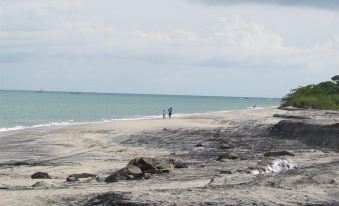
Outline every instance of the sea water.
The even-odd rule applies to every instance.
[[[255,104],[257,108],[265,108],[280,105],[281,99],[275,98],[257,98],[235,97],[193,96],[171,95],[126,94],[81,93],[59,92],[9,91],[0,91],[0,132],[4,131],[21,129],[29,127],[35,127],[76,124],[78,123],[99,122],[118,120],[140,119],[149,118],[158,118],[162,116],[163,110],[172,107],[174,116],[185,115],[195,113],[201,113],[219,111],[242,110],[251,109]]]

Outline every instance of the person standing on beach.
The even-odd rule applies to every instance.
[[[166,110],[164,108],[163,113],[163,119],[166,119]]]
[[[172,108],[168,109],[169,120],[170,119],[171,119],[172,112]]]

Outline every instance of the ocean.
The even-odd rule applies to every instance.
[[[82,123],[137,119],[154,118],[160,118],[164,109],[173,108],[173,117],[197,113],[238,110],[245,110],[250,109],[255,104],[257,109],[280,105],[281,99],[277,98],[256,98],[234,97],[194,96],[170,95],[127,94],[82,93],[58,92],[11,91],[0,91],[0,132],[27,128],[77,124]]]

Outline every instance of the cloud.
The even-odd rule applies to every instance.
[[[310,7],[319,9],[338,10],[339,8],[339,0],[190,0],[193,2],[198,2],[203,3],[209,5],[226,5],[247,4],[265,4],[272,5],[289,6],[293,6]]]
[[[0,38],[3,43],[0,55],[0,61],[27,61],[28,57],[32,59],[39,58],[84,59],[93,58],[111,58],[121,61],[144,61],[156,64],[191,65],[189,66],[224,68],[222,69],[238,68],[254,70],[267,69],[284,69],[307,68],[321,69],[324,64],[334,67],[338,62],[334,59],[338,59],[337,36],[325,45],[303,48],[299,48],[285,45],[282,37],[260,24],[235,18],[219,18],[213,25],[204,25],[204,29],[198,31],[178,29],[162,31],[146,31],[142,30],[124,31],[118,31],[108,25],[94,25],[87,23],[72,21],[62,21],[54,25],[53,29],[37,31],[0,31]]]

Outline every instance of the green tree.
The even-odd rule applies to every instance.
[[[339,110],[339,75],[335,75],[337,76],[332,77],[332,81],[321,82],[321,83],[314,85],[310,85],[302,87],[298,87],[298,88],[293,90],[283,98],[283,105],[288,106],[293,106],[302,108],[325,109],[335,110]]]

